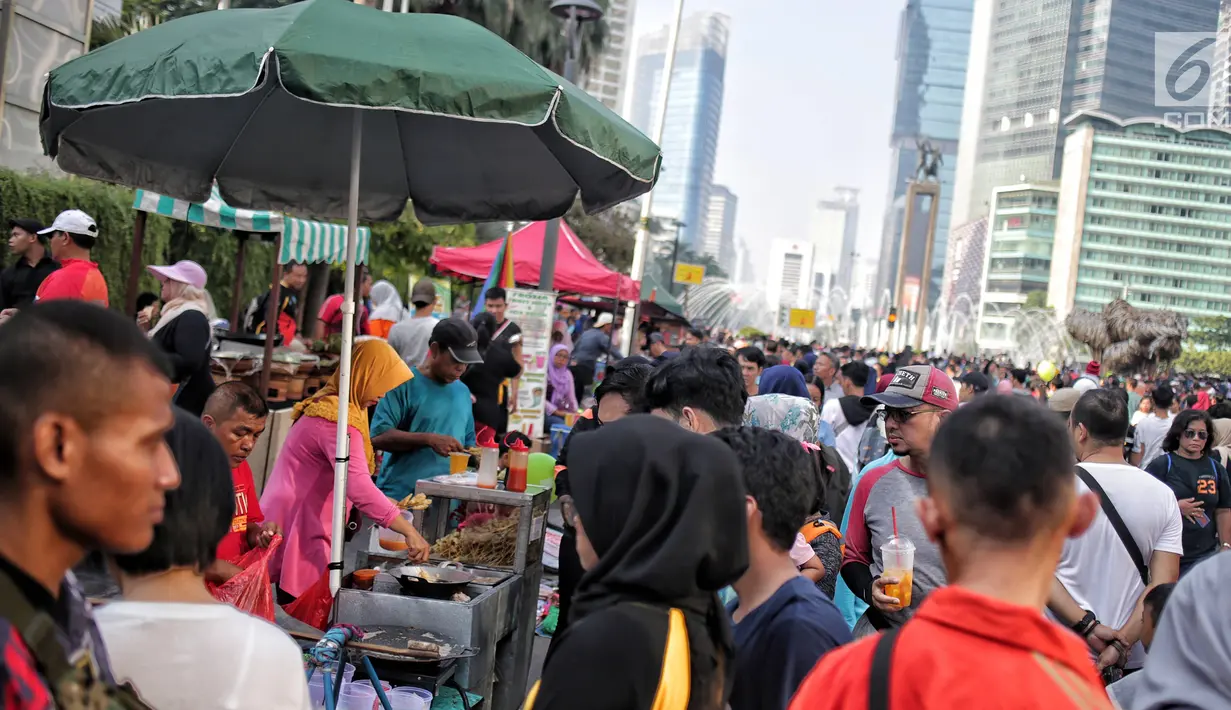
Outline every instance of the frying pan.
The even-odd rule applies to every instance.
[[[406,565],[389,570],[388,574],[394,577],[405,592],[412,595],[443,599],[452,597],[454,593],[461,591],[474,580],[475,575],[450,562],[442,562],[440,566]]]

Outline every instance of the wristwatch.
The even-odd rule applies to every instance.
[[[1070,628],[1080,636],[1085,638],[1098,623],[1097,618],[1093,611],[1086,611],[1084,616]]]

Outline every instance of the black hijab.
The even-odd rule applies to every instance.
[[[715,593],[742,576],[748,565],[744,490],[738,462],[730,449],[717,440],[695,434],[652,415],[634,415],[578,436],[570,469],[572,493],[581,524],[600,561],[579,583],[573,608],[571,629],[588,615],[615,604],[633,602],[683,610],[687,621],[696,689],[706,687],[721,663],[729,668],[734,649],[729,622]],[[727,672],[727,691],[734,674]]]

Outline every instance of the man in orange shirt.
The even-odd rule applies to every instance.
[[[62,266],[43,281],[36,294],[36,300],[73,299],[97,303],[105,307],[109,305],[107,284],[96,263],[89,260],[91,250],[97,241],[99,231],[94,219],[83,211],[72,209],[60,213],[50,227],[38,233],[47,236],[52,256]]]
[[[1083,642],[1068,629],[1050,621],[1043,615],[1065,539],[1083,534],[1100,508],[1094,494],[1077,494],[1072,448],[1062,422],[1029,397],[982,397],[951,414],[938,430],[930,451],[928,495],[916,503],[924,529],[940,549],[950,585],[932,592],[911,620],[898,629],[830,652],[818,663],[794,697],[791,710],[948,710],[952,708],[996,708],[1000,710],[1108,710],[1113,709]]]

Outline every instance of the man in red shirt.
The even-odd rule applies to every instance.
[[[61,264],[61,268],[49,274],[40,286],[36,294],[36,300],[73,299],[97,303],[105,307],[109,305],[107,284],[96,263],[89,260],[91,250],[97,241],[99,231],[94,219],[82,211],[73,209],[61,212],[50,227],[38,233],[47,236],[52,257]]]
[[[342,332],[342,321],[343,315],[341,309],[345,294],[334,294],[326,299],[318,313],[318,319],[315,329],[314,338],[322,340]],[[360,267],[356,275],[360,299],[362,304],[355,318],[356,335],[370,335],[370,329],[368,309],[366,304],[371,292],[373,282],[370,273],[365,267]]]
[[[912,619],[896,630],[834,650],[821,659],[794,697],[791,710],[948,710],[952,708],[996,708],[1000,710],[1109,710],[1113,708],[1081,638],[1043,615],[1065,540],[1085,533],[1100,508],[1093,493],[1077,494],[1072,448],[1063,424],[1046,408],[1025,397],[981,397],[946,417],[931,445],[927,495],[915,504],[927,536],[940,548],[950,585],[932,592]]]
[[[268,547],[274,536],[283,533],[278,523],[265,521],[259,506],[259,497],[247,459],[265,428],[268,411],[265,403],[254,389],[240,382],[228,382],[217,387],[205,404],[202,422],[213,432],[231,460],[235,499],[235,511],[230,531],[219,544],[215,562],[206,575],[208,581],[220,585],[242,570],[236,563],[247,552],[257,547]]]

